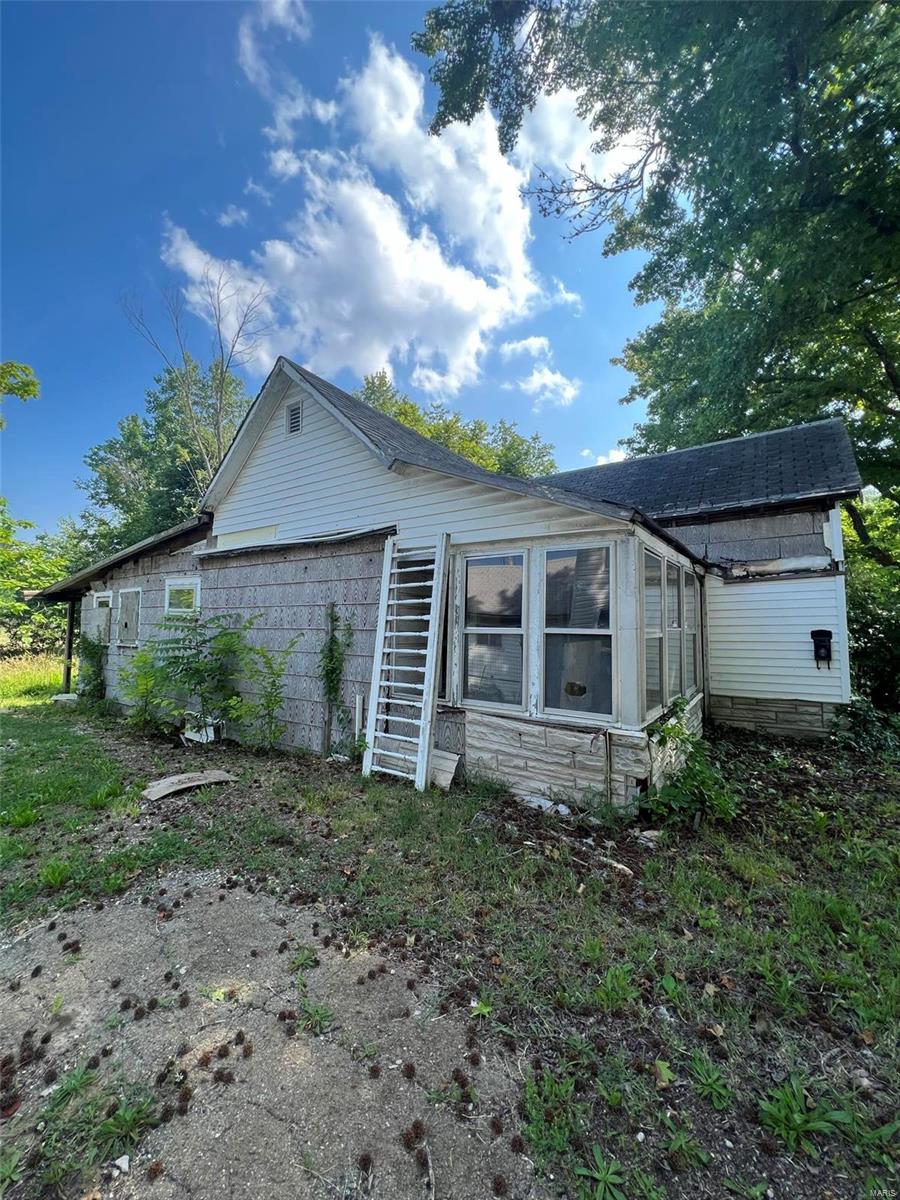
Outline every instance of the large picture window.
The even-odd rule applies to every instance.
[[[524,555],[520,553],[469,558],[465,563],[463,698],[468,700],[521,707],[523,700],[523,601]]]
[[[610,559],[608,546],[547,551],[545,562],[544,685],[544,705],[547,709],[609,715],[612,711],[612,639],[610,631]]]
[[[645,641],[644,668],[644,711],[647,715],[663,705],[663,615],[662,560],[656,555],[644,550],[643,571],[643,606]]]

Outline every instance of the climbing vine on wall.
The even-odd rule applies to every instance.
[[[327,632],[320,652],[319,677],[322,682],[326,709],[323,730],[322,750],[325,754],[330,747],[332,723],[336,717],[341,733],[341,743],[346,744],[349,740],[351,713],[341,696],[346,653],[353,643],[353,629],[349,620],[341,620],[335,603],[331,601],[326,614]]]

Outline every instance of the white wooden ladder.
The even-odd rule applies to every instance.
[[[364,776],[374,771],[412,780],[418,790],[424,790],[429,782],[433,726],[438,686],[438,661],[442,634],[444,597],[449,550],[449,534],[442,534],[435,544],[410,543],[391,537],[386,540],[375,654],[366,733],[367,746],[363,761]]]

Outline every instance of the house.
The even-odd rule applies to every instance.
[[[431,442],[286,359],[279,359],[245,418],[202,503],[200,515],[44,590],[43,598],[81,604],[82,625],[107,641],[106,694],[120,696],[118,672],[169,612],[262,614],[253,634],[275,649],[301,633],[287,672],[286,744],[319,750],[332,742],[317,666],[331,602],[353,627],[343,678],[344,700],[367,739],[364,768],[412,779],[420,786],[460,757],[466,769],[503,777],[519,795],[575,795],[624,805],[673,769],[673,742],[657,735],[678,696],[684,698],[681,722],[698,731],[704,719],[778,733],[823,736],[850,689],[839,504],[862,486],[845,428],[835,419],[529,481],[495,475]]]

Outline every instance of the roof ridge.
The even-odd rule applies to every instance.
[[[781,434],[809,427],[832,423],[844,424],[840,417],[828,417],[749,434],[735,436],[652,454],[639,455],[616,462],[612,462],[570,469],[539,477],[541,479],[557,478],[562,475],[572,475],[592,471],[601,471],[608,467],[615,467],[634,462],[644,462],[654,459],[740,442]]]

